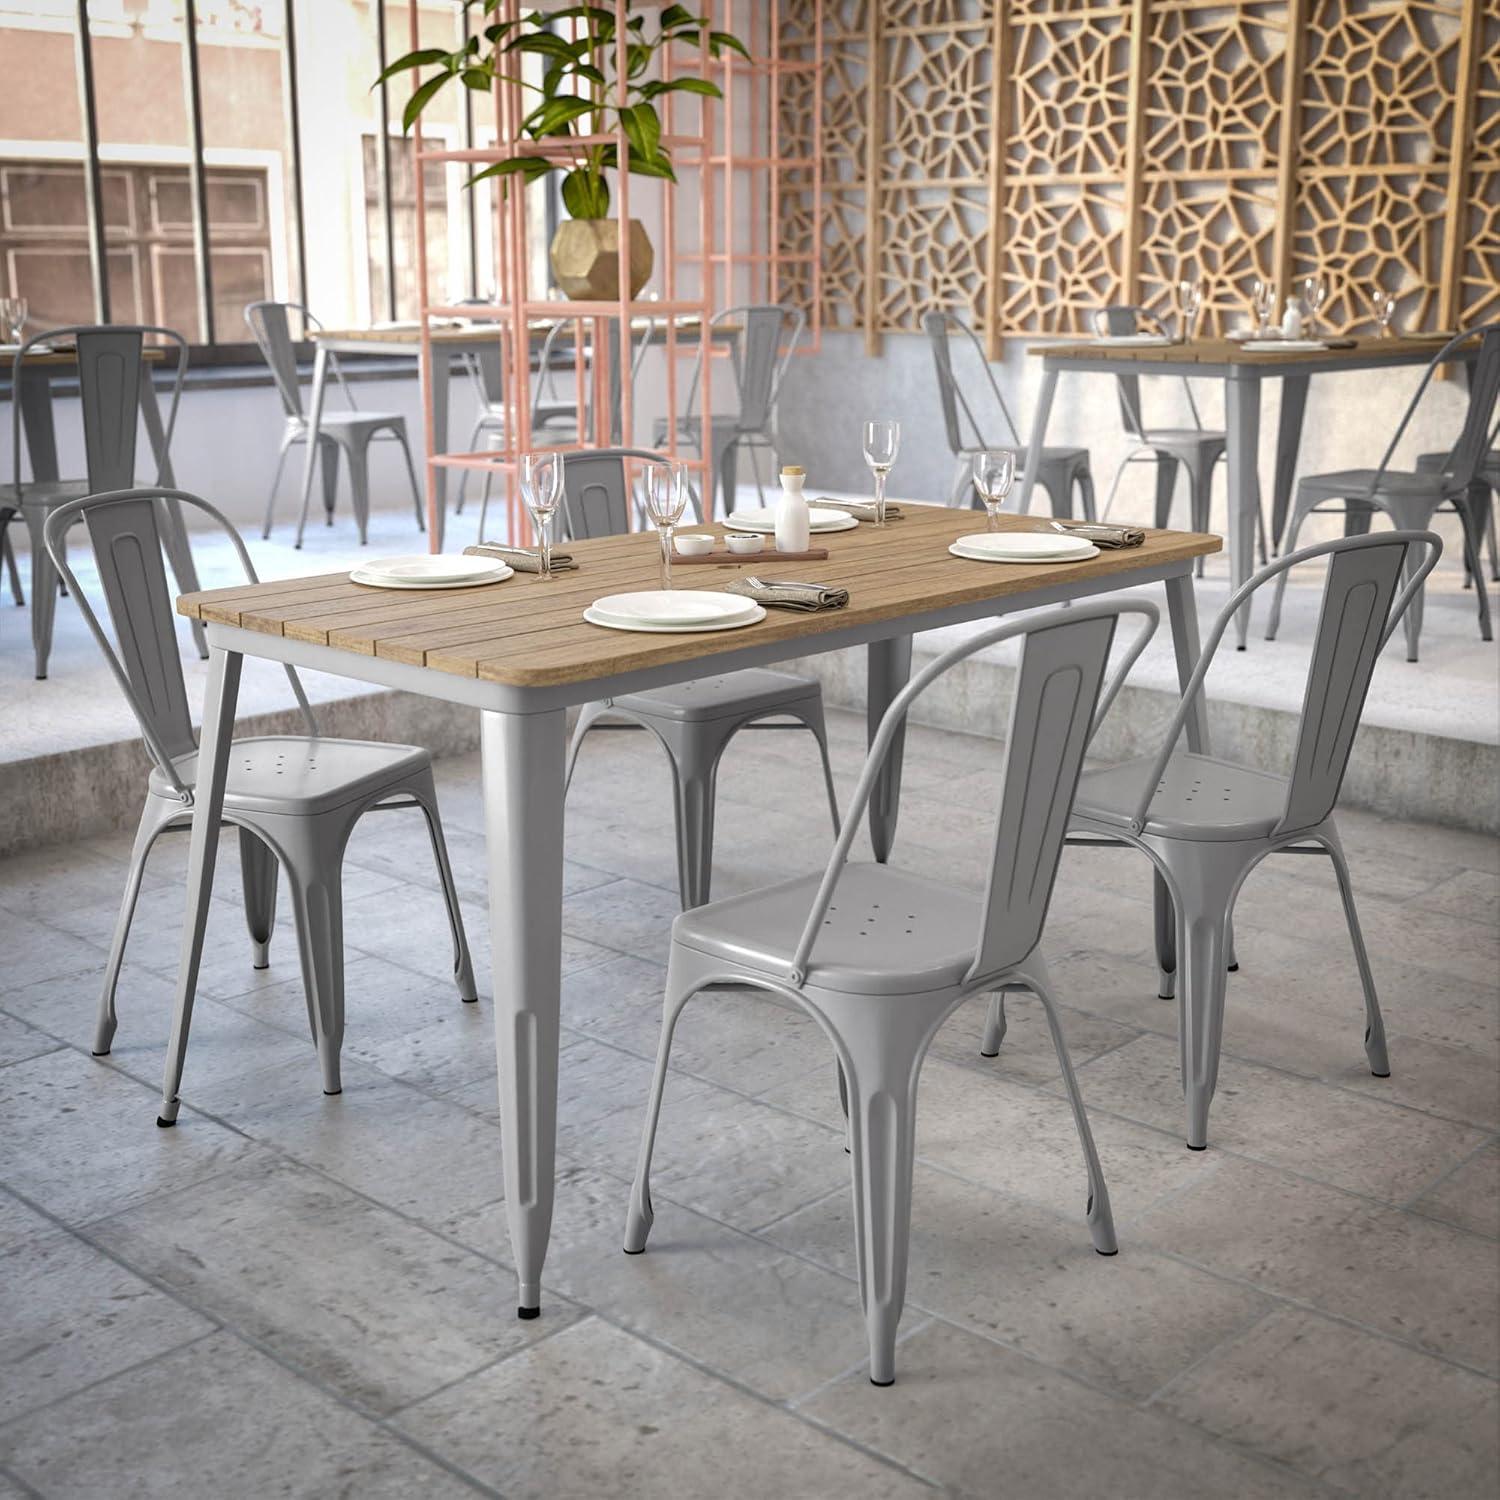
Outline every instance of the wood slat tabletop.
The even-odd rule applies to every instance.
[[[401,344],[419,348],[421,341],[421,327],[414,323],[390,326],[343,329],[310,329],[308,336],[314,343],[353,344]],[[502,322],[476,322],[471,324],[435,326],[431,331],[432,343],[466,345],[488,336],[499,339],[504,331]],[[532,342],[542,341],[555,324],[555,319],[532,319],[528,330]],[[676,330],[679,335],[696,335],[700,321],[696,317],[676,319]],[[730,337],[736,329],[722,324],[715,332],[718,337]],[[665,339],[665,327],[657,327],[658,340]],[[645,319],[640,318],[633,321],[633,326],[643,326]]]
[[[1199,339],[1184,343],[1141,345],[1110,344],[1085,340],[1074,342],[1030,345],[1029,354],[1064,359],[1117,360],[1124,362],[1200,363],[1206,365],[1288,363],[1325,363],[1342,360],[1356,366],[1375,360],[1394,359],[1417,360],[1429,358],[1452,336],[1451,332],[1390,337],[1368,337],[1354,340],[1352,347],[1309,350],[1246,351],[1238,341],[1223,339]]]
[[[731,578],[758,574],[823,582],[848,588],[851,602],[845,609],[809,614],[771,609],[764,620],[743,629],[704,633],[660,634],[618,632],[583,621],[582,609],[603,594],[658,587],[658,541],[650,532],[566,544],[580,568],[545,579],[521,572],[500,584],[457,590],[404,591],[367,588],[338,573],[184,594],[176,605],[184,616],[517,687],[552,687],[719,654],[766,641],[813,637],[835,629],[1018,595],[1090,578],[1130,574],[1155,565],[1178,563],[1221,549],[1218,535],[1147,530],[1145,544],[1073,563],[1006,565],[968,561],[947,552],[950,541],[985,528],[984,516],[976,512],[914,505],[883,531],[863,523],[857,530],[823,535],[831,555],[825,560],[767,564],[751,556],[735,564],[674,570],[675,587],[714,590]],[[1006,529],[1044,530],[1036,518],[1006,516]]]

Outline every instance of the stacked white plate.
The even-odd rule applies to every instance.
[[[1045,563],[1078,561],[1098,555],[1099,549],[1085,539],[1054,532],[988,532],[961,536],[947,549],[954,555],[971,560],[1008,563]]]
[[[729,529],[774,534],[775,530],[775,510],[770,508],[733,511],[728,517],[725,524]],[[860,524],[856,517],[841,511],[814,505],[809,507],[810,531],[814,533],[842,531],[855,528]]]
[[[420,555],[371,560],[350,571],[350,580],[366,586],[390,589],[448,589],[473,587],[498,582],[512,576],[514,570],[501,560],[481,556],[424,554]]]
[[[1240,346],[1248,352],[1322,351],[1328,348],[1327,344],[1321,340],[1311,339],[1275,338],[1277,339],[1249,339]]]
[[[765,609],[746,597],[726,592],[691,590],[653,590],[610,595],[597,600],[584,611],[585,621],[607,628],[650,633],[681,633],[725,630],[743,627],[765,618]]]
[[[1136,347],[1156,347],[1169,345],[1171,341],[1166,335],[1149,333],[1098,335],[1091,341],[1097,345],[1109,346]]]

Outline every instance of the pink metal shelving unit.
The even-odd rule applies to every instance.
[[[781,155],[779,85],[789,71],[821,70],[821,13],[813,56],[781,57],[782,0],[718,0],[710,8],[714,27],[744,35],[757,60],[751,64],[729,52],[716,61],[696,48],[672,47],[662,53],[663,77],[704,76],[720,83],[724,102],[676,92],[658,95],[663,145],[670,149],[679,183],[652,178],[658,221],[645,225],[655,250],[659,299],[630,298],[628,235],[620,236],[618,300],[557,302],[529,284],[527,193],[518,187],[495,193],[496,300],[493,304],[452,306],[430,301],[425,239],[416,235],[429,535],[436,538],[436,469],[494,470],[499,477],[507,540],[519,541],[527,524],[515,480],[521,455],[531,450],[531,359],[533,339],[561,316],[573,321],[575,397],[579,413],[589,412],[589,427],[574,444],[540,444],[561,451],[610,445],[614,407],[607,351],[612,329],[619,329],[619,427],[626,446],[632,445],[634,395],[630,369],[630,329],[637,319],[663,320],[665,454],[695,469],[701,493],[708,495],[707,459],[682,445],[683,399],[689,376],[683,364],[698,359],[712,313],[743,290],[754,300],[780,300],[786,268],[794,259],[812,263],[799,282],[814,291],[806,310],[815,348],[820,330],[818,235],[807,255],[783,255],[777,231],[784,173],[807,172],[815,204],[821,184],[820,88],[813,82],[813,139],[793,155]],[[437,451],[430,397],[432,359],[445,356],[431,338],[433,319],[493,321],[500,347],[505,429],[499,448],[478,452]],[[426,224],[423,162],[454,162],[479,167],[524,154],[575,161],[588,146],[613,142],[622,163],[631,149],[622,129],[603,135],[514,141],[526,108],[521,84],[497,78],[492,94],[496,145],[484,148],[428,149],[416,124],[416,224]],[[730,349],[708,341],[697,404],[699,413],[712,410],[712,368]],[[620,169],[612,178],[612,213],[624,224],[632,217],[630,173]],[[625,76],[628,0],[615,0],[618,79]],[[502,0],[490,20],[518,20],[523,0]],[[408,0],[410,46],[420,47],[418,0]],[[750,114],[741,130],[734,112],[748,95]],[[744,209],[746,232],[736,232],[736,215]],[[412,72],[413,91],[426,75]]]

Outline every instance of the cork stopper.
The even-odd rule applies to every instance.
[[[784,465],[780,471],[783,475],[796,476],[805,476],[805,468],[800,465]]]

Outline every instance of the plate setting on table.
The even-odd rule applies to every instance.
[[[650,633],[690,633],[741,628],[766,618],[764,608],[745,597],[731,593],[690,589],[686,590],[651,590],[611,595],[600,598],[584,610],[584,619],[591,624],[611,629]]]
[[[987,532],[965,535],[955,540],[947,549],[955,556],[976,561],[1027,564],[1080,561],[1099,555],[1099,548],[1087,540],[1051,532]]]
[[[373,560],[358,566],[349,573],[351,581],[369,587],[390,589],[421,590],[467,588],[499,582],[511,577],[514,571],[509,565],[497,559],[481,556],[425,554]]]
[[[813,504],[809,508],[809,528],[812,533],[835,532],[855,529],[860,524],[858,518],[844,512]],[[727,517],[725,524],[729,530],[749,531],[775,534],[775,511],[772,507],[762,509],[736,510]]]

